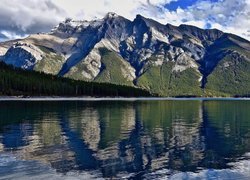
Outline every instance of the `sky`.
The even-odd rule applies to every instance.
[[[230,33],[236,34],[246,39],[250,40],[250,0],[0,0],[0,41],[2,41],[24,37],[30,34],[41,32],[48,32],[60,22],[68,18],[72,18],[78,20],[89,20],[104,17],[107,12],[114,12],[127,18],[133,20],[138,13],[146,17],[151,18],[165,24],[169,23],[175,25],[185,24],[194,25],[198,27],[207,29],[214,28]]]

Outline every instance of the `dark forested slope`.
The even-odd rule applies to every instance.
[[[107,96],[139,97],[144,96],[152,96],[150,93],[144,90],[137,88],[119,85],[116,85],[105,83],[86,82],[69,79],[32,71],[28,71],[12,67],[0,61],[0,95],[16,96],[20,95],[29,96],[96,96],[100,97]]]

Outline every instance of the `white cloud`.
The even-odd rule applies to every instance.
[[[48,28],[52,27],[58,22],[64,19],[65,16],[67,16],[66,12],[62,9],[59,8],[49,0],[0,0],[0,31],[3,31],[6,36],[10,38],[14,38],[37,32],[48,31]]]
[[[196,5],[190,7],[189,11],[194,15],[194,19],[197,20],[202,20],[208,23],[210,23],[212,28],[217,28],[223,31],[236,34],[244,37],[248,39],[250,39],[247,35],[247,32],[250,28],[250,0],[240,0],[242,1],[234,0],[222,0],[216,3],[212,3],[208,1],[205,3],[200,2]]]
[[[74,1],[74,2],[67,0],[53,0],[53,2],[63,9],[65,9],[69,16],[73,18],[80,19],[87,19],[89,20],[94,18],[97,17],[99,18],[104,16],[107,12],[115,12],[120,15],[121,15],[130,19],[134,18],[136,14],[141,14],[140,10],[143,8],[148,8],[144,10],[148,11],[146,12],[151,12],[156,8],[161,7],[165,4],[169,3],[173,1],[178,1],[176,0],[123,0],[125,1],[117,0],[88,0]]]
[[[19,35],[10,31],[0,31],[0,36],[1,34],[4,38],[5,39],[18,39],[23,38],[26,36],[24,35]]]
[[[131,20],[138,14],[157,20],[164,24],[169,23],[175,25],[179,25],[183,23],[197,26],[203,28],[210,24],[212,28],[217,28],[224,31],[234,33],[250,40],[250,0],[220,0],[216,3],[209,0],[199,0],[191,6],[185,9],[178,8],[176,11],[170,11],[165,8],[164,5],[176,0],[10,0],[0,0],[0,31],[10,31],[9,33],[20,35],[44,31],[49,31],[49,29],[67,17],[71,17],[75,19],[85,19],[89,20],[95,18],[101,18],[108,12],[115,12]]]
[[[144,8],[142,12],[144,15],[155,18],[159,21],[163,23],[168,23],[176,25],[179,25],[183,23],[197,26],[201,28],[206,28],[208,24],[213,28],[216,28],[229,33],[233,33],[243,37],[250,40],[250,0],[220,0],[217,2],[212,2],[209,0],[200,0],[191,6],[185,9],[177,8],[176,11],[170,11],[164,8],[160,3],[156,5],[157,9],[151,9],[151,11],[147,10],[150,8]]]

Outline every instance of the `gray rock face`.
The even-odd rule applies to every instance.
[[[61,59],[56,61],[62,63],[57,68],[58,75],[83,80],[94,81],[102,72],[105,67],[103,56],[98,49],[103,48],[115,53],[124,62],[120,64],[125,67],[120,73],[121,76],[129,81],[134,82],[147,71],[149,66],[160,67],[167,63],[173,63],[172,72],[180,73],[190,68],[199,73],[201,77],[197,77],[197,81],[211,73],[218,63],[229,51],[232,46],[241,48],[244,52],[250,50],[250,43],[235,35],[227,34],[215,29],[209,30],[205,30],[192,26],[187,25],[173,26],[169,24],[165,25],[161,24],[156,21],[137,15],[135,19],[131,21],[114,13],[109,13],[102,19],[87,21],[75,21],[71,19],[67,19],[49,32],[45,34],[32,35],[27,38],[20,41],[1,43],[0,46],[2,60],[9,64],[26,69],[35,69],[37,63],[44,60],[43,66],[39,65],[39,71],[51,72],[50,65],[55,65],[51,61],[56,58]],[[225,67],[230,65],[225,62]],[[41,69],[46,66],[46,70]],[[241,52],[236,51],[242,56]],[[53,54],[53,59],[51,55],[46,54]],[[245,58],[249,60],[249,56]]]
[[[3,59],[7,64],[10,64],[17,67],[21,67],[21,68],[30,70],[33,69],[33,68],[38,61],[42,60],[43,56],[43,52],[38,48],[35,46],[34,45],[21,42],[17,42],[12,46],[10,48],[6,53]]]

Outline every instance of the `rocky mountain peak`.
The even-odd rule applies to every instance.
[[[137,15],[135,19],[134,20],[135,25],[136,23],[140,23],[144,22],[148,27],[163,28],[164,28],[164,25],[152,19],[148,18],[145,17],[141,15]]]
[[[119,17],[119,15],[113,12],[109,12],[105,15],[104,19],[108,19],[115,18]]]
[[[136,17],[133,22],[134,22],[135,26],[137,24],[142,24],[142,23],[146,25],[146,26],[150,26],[150,19],[148,19],[144,17],[143,16],[138,14],[137,16],[136,14]]]
[[[214,41],[219,38],[224,34],[222,31],[215,29],[206,29],[206,30],[190,25],[183,25],[185,24],[181,25],[178,28],[187,35],[200,39],[202,41]]]

